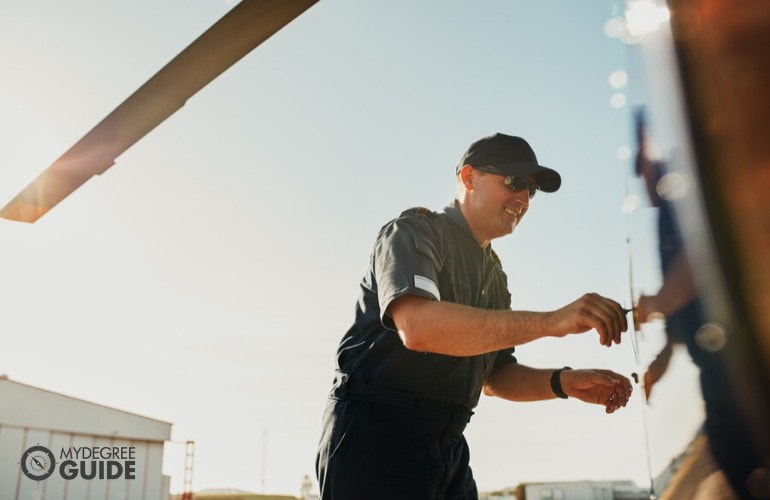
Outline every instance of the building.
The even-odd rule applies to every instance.
[[[273,495],[261,493],[252,493],[247,491],[233,490],[224,489],[226,490],[205,490],[197,492],[192,496],[196,500],[304,500],[293,495]],[[170,500],[181,500],[181,495],[172,495]]]
[[[512,489],[480,495],[481,500],[507,500],[511,499],[522,500],[649,500],[650,494],[648,489],[639,487],[631,481],[575,481],[532,483],[523,483]]]
[[[223,489],[221,490],[205,490],[197,492],[193,496],[194,500],[302,500],[302,499],[292,495],[268,494],[262,494],[230,489]],[[181,500],[181,495],[172,495],[171,500]]]
[[[3,374],[0,378],[0,499],[43,498],[50,500],[167,500],[169,496],[170,478],[162,474],[162,465],[164,442],[170,439],[171,424],[13,381]]]
[[[311,478],[306,475],[303,479],[300,489],[300,496],[298,497],[291,495],[255,493],[251,492],[234,489],[210,489],[197,492],[193,495],[194,500],[318,500],[318,495],[311,492],[313,485]],[[169,500],[183,500],[183,495],[172,495]]]

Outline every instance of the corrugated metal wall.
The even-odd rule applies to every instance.
[[[0,499],[7,500],[168,500],[170,480],[162,474],[163,442],[130,440],[113,437],[86,435],[4,425],[0,425]],[[133,449],[135,466],[135,479],[98,479],[98,471],[94,479],[84,479],[80,475],[72,479],[64,479],[60,473],[61,462],[68,459],[61,454],[77,447],[129,447]],[[22,456],[26,450],[35,445],[41,445],[47,448],[55,455],[55,470],[48,478],[40,481],[32,480],[23,473],[21,465]],[[87,460],[86,469],[89,473],[93,470],[91,460]],[[40,411],[51,411],[42,407]],[[123,465],[124,460],[116,460]]]

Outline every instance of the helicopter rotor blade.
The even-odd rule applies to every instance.
[[[31,223],[36,221],[93,176],[101,174],[115,163],[116,158],[184,105],[186,101],[231,66],[319,0],[243,0],[174,58],[53,163],[6,205],[0,211],[0,218]]]

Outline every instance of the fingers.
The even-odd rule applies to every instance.
[[[629,379],[617,373],[607,370],[595,370],[612,382],[611,392],[604,401],[606,412],[611,413],[620,408],[626,406],[633,392],[633,387]]]
[[[614,388],[611,394],[606,399],[604,402],[606,413],[610,414],[622,407],[626,406],[631,396],[633,390],[630,382],[619,382]]]
[[[614,343],[618,345],[621,341],[621,333],[628,329],[626,314],[620,304],[613,300],[604,297],[598,294],[592,293],[585,295],[579,299],[580,305],[578,312],[581,316],[578,320],[582,327],[587,327],[583,331],[590,329],[595,329],[599,335],[601,345],[609,347]]]
[[[641,330],[641,325],[646,322],[649,315],[649,307],[650,297],[642,295],[639,298],[636,305],[633,310],[633,321],[636,332]]]
[[[656,381],[651,371],[647,371],[644,375],[644,382],[645,400],[649,400],[652,389]]]
[[[600,335],[600,343],[605,346],[611,346],[613,342],[617,344],[620,343],[620,332],[625,329],[625,317],[619,304],[596,294],[589,294],[592,301],[593,310],[591,312],[596,323],[594,327]]]
[[[621,407],[626,406],[627,400],[623,401],[617,393],[612,393],[605,402],[605,413],[609,414],[613,413]]]
[[[603,385],[609,389],[609,395],[605,389],[602,395],[603,399],[599,403],[604,404],[606,413],[609,414],[613,413],[620,408],[626,406],[633,392],[633,388],[630,380],[623,376],[609,370],[594,370],[603,376],[604,380]]]
[[[629,379],[619,374],[609,370],[596,369],[594,370],[576,370],[569,372],[570,382],[573,386],[575,396],[586,402],[604,405],[606,414],[612,413],[621,408],[626,406],[633,392],[633,388]]]
[[[639,321],[639,307],[635,307],[631,310],[632,314],[632,320],[634,327],[635,331],[639,332],[640,330],[641,332],[641,325]]]

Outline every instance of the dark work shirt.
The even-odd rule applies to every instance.
[[[696,332],[705,322],[705,318],[700,297],[696,297],[666,317],[666,332],[671,340],[685,344],[694,362],[702,368],[713,358],[696,345],[695,336]],[[658,219],[659,254],[662,274],[665,278],[679,254],[685,251],[685,246],[679,229],[674,206],[670,201],[663,199],[658,204],[659,213]]]
[[[407,210],[380,230],[370,260],[369,268],[361,283],[354,324],[343,337],[337,352],[338,369],[359,382],[385,388],[407,391],[421,398],[463,405],[470,409],[477,405],[484,380],[494,366],[515,362],[513,348],[481,355],[462,357],[412,351],[405,348],[387,312],[388,305],[408,293],[430,300],[441,300],[485,309],[510,310],[510,294],[507,288],[507,278],[496,255],[488,245],[484,250],[475,239],[455,202],[439,213],[420,208]],[[477,333],[469,330],[467,336]]]

